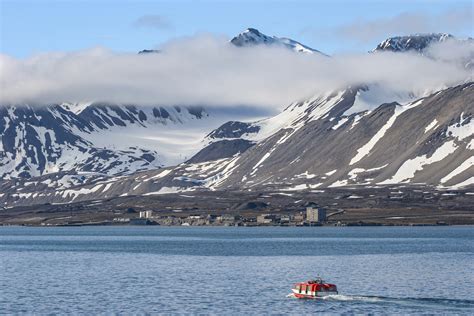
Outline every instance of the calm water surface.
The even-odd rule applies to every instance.
[[[56,313],[95,314],[99,313],[144,314],[164,313],[237,314],[307,314],[318,312],[334,313],[417,314],[474,314],[474,227],[390,227],[328,228],[324,227],[298,228],[151,227],[109,227],[45,228],[1,227],[0,234],[0,313]],[[340,295],[321,300],[298,300],[287,296],[293,283],[306,280],[319,274],[339,287]]]

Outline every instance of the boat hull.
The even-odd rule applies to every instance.
[[[339,293],[336,291],[319,291],[315,292],[301,293],[297,290],[292,288],[293,294],[296,298],[304,298],[308,299],[313,298],[317,298],[324,297],[332,295],[336,295]]]

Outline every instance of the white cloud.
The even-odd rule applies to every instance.
[[[349,85],[378,83],[386,85],[397,91],[411,91],[418,93],[431,89],[436,89],[462,82],[472,73],[455,63],[453,58],[469,58],[473,48],[458,47],[452,43],[437,46],[436,54],[443,57],[441,61],[413,54],[388,53],[343,55],[331,57],[295,53],[283,48],[271,47],[238,48],[231,45],[223,38],[207,35],[201,35],[168,42],[159,54],[120,54],[101,48],[71,53],[51,53],[38,55],[27,59],[17,59],[4,55],[0,55],[0,103],[5,104],[18,103],[41,104],[68,102],[101,101],[105,102],[161,105],[197,105],[224,106],[247,105],[276,110],[292,102],[321,92],[343,88]]]
[[[388,36],[403,35],[408,35],[416,33],[428,33],[437,32],[441,33],[450,32],[455,33],[461,30],[472,29],[474,16],[472,5],[470,6],[443,12],[437,15],[423,13],[409,12],[402,13],[391,17],[371,20],[360,18],[348,24],[335,28],[334,34],[347,38],[362,42],[368,42],[372,40],[382,40]]]
[[[143,15],[134,21],[132,25],[135,27],[151,28],[158,29],[166,29],[171,28],[171,24],[166,17],[159,15]]]
[[[448,40],[448,41],[431,45],[426,53],[431,57],[437,60],[449,62],[456,61],[465,66],[469,63],[471,66],[470,70],[474,66],[472,63],[474,60],[474,40]],[[471,75],[472,78],[472,72]]]

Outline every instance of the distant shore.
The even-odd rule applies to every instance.
[[[474,223],[458,224],[448,224],[444,222],[434,223],[409,223],[405,224],[397,223],[368,223],[364,222],[336,223],[328,223],[297,225],[258,225],[238,224],[234,225],[224,224],[202,225],[164,225],[156,223],[140,224],[129,224],[109,222],[83,222],[79,223],[65,223],[52,225],[42,224],[30,224],[26,223],[8,224],[0,224],[0,227],[42,227],[40,228],[49,227],[90,227],[94,226],[109,227],[181,227],[185,228],[192,227],[209,227],[213,228],[232,227],[249,227],[258,229],[259,228],[279,227],[288,228],[312,228],[335,227],[433,227],[456,226],[474,226]]]
[[[276,192],[222,191],[210,192],[188,192],[184,197],[180,193],[152,196],[137,196],[115,197],[101,200],[81,201],[65,204],[46,203],[35,205],[22,205],[0,208],[0,225],[50,226],[135,225],[186,226],[239,226],[252,227],[281,226],[431,226],[458,225],[474,225],[474,196],[468,194],[464,191],[451,191],[448,196],[433,189],[405,187],[402,188],[336,188],[320,192],[294,191],[290,194],[283,194]],[[308,216],[307,208],[324,209],[324,218]]]

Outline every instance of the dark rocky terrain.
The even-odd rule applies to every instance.
[[[84,221],[103,221],[131,207],[142,210],[151,209],[166,213],[171,209],[180,209],[184,212],[298,212],[310,201],[334,210],[345,210],[334,218],[343,221],[363,220],[399,224],[444,221],[452,224],[471,223],[474,201],[474,86],[472,78],[464,83],[437,91],[432,91],[421,97],[409,96],[409,101],[396,101],[394,96],[382,94],[384,101],[368,105],[366,101],[381,93],[377,85],[360,85],[316,95],[305,100],[292,103],[278,115],[257,121],[241,122],[236,120],[219,122],[202,107],[182,107],[117,105],[98,103],[85,105],[65,104],[42,107],[24,106],[0,106],[0,174],[0,200],[2,224],[25,223],[40,224],[61,218]],[[174,128],[181,132],[184,127],[191,124],[208,129],[193,156],[183,157],[178,165],[164,166],[159,152],[137,144],[128,146],[124,136],[138,130],[153,138]],[[282,45],[297,52],[309,53],[298,41],[266,36],[249,28],[230,42],[237,46]],[[424,50],[430,43],[442,41],[444,36],[392,38],[376,49],[398,52]],[[248,210],[243,205],[255,201],[265,203],[265,207]],[[114,144],[105,146],[104,139]]]
[[[228,153],[227,149],[212,152],[219,143],[212,143],[197,155],[196,163],[190,162],[164,169],[147,171],[126,176],[114,177],[97,174],[72,173],[47,175],[39,178],[6,180],[0,182],[0,202],[5,206],[15,206],[48,203],[64,203],[133,195],[158,195],[199,190],[220,190],[264,192],[269,190],[293,193],[300,191],[309,192],[349,186],[356,186],[368,189],[400,184],[409,185],[423,185],[440,189],[470,189],[474,178],[473,155],[473,125],[474,85],[470,83],[442,91],[404,106],[395,103],[383,104],[372,111],[342,115],[353,104],[356,93],[350,90],[306,103],[296,103],[288,108],[281,114],[290,118],[274,133],[240,153],[230,152],[233,156],[215,160],[215,155]],[[272,124],[273,118],[255,123],[264,127]]]

